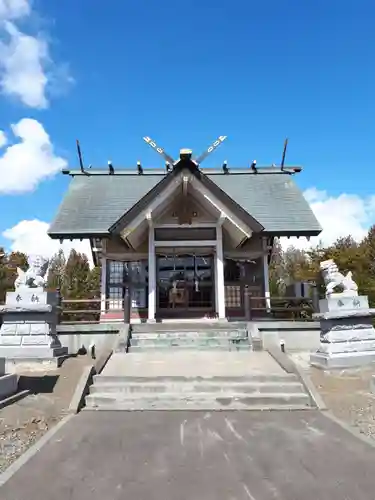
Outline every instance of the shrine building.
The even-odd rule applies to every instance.
[[[244,287],[254,296],[270,298],[268,265],[276,237],[301,237],[308,238],[319,235],[321,228],[308,203],[294,180],[302,167],[259,167],[254,163],[248,168],[229,168],[226,163],[219,169],[203,169],[190,150],[181,150],[179,160],[167,162],[165,169],[145,169],[139,164],[136,170],[108,168],[104,170],[88,169],[64,170],[63,174],[71,176],[70,184],[49,231],[50,238],[62,240],[86,239],[90,241],[95,263],[101,266],[101,321],[122,319],[124,283],[130,284],[132,321],[147,320],[151,322],[168,318],[181,319],[198,318],[241,319],[245,317]],[[160,148],[158,152],[166,156]]]

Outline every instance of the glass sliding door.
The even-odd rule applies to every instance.
[[[157,256],[157,294],[158,300],[157,305],[159,314],[174,314],[183,317],[183,313],[212,314],[214,310],[214,277],[213,266],[214,262],[213,255],[199,255],[184,252],[183,254],[173,253]]]
[[[117,261],[107,260],[107,290],[108,310],[123,310],[124,283],[131,283],[132,297],[132,310],[146,309],[148,296],[148,263],[146,260],[134,261]]]

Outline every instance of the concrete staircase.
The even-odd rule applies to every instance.
[[[207,411],[236,410],[307,409],[311,407],[311,398],[296,374],[286,372],[268,352],[254,352],[252,348],[252,336],[248,331],[248,324],[240,322],[227,323],[203,322],[197,323],[165,323],[132,325],[128,345],[114,353],[101,374],[94,377],[94,383],[90,388],[90,393],[86,398],[86,410],[124,410],[128,411],[159,410],[200,410]]]
[[[310,405],[310,398],[297,378],[292,374],[279,375],[236,377],[213,377],[209,378],[195,377],[136,377],[96,376],[95,381],[86,400],[86,409],[139,411],[150,410],[202,410],[209,411],[232,410],[275,410],[308,409]]]
[[[189,350],[193,349],[202,350],[219,350],[230,351],[251,350],[251,337],[248,335],[247,324],[239,322],[234,323],[202,322],[200,323],[165,323],[132,325],[131,330],[130,344],[127,349],[129,353],[159,350]]]
[[[213,411],[224,410],[230,410],[307,409],[310,405],[310,400],[302,385],[294,375],[272,376],[232,377],[217,377],[209,378],[193,377],[189,378],[177,377],[107,377],[98,375],[86,399],[87,409],[108,410],[209,410]]]
[[[203,410],[208,411],[235,410],[310,409],[311,398],[296,374],[288,373],[266,352],[195,349],[172,348],[158,348],[144,352],[115,353],[108,362],[102,373],[94,377],[94,383],[90,388],[90,393],[86,398],[86,410]]]

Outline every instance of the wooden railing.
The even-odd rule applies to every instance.
[[[288,320],[311,321],[313,313],[318,312],[313,298],[295,297],[254,297],[245,295],[245,314],[248,321],[255,319],[271,319]]]
[[[97,323],[100,321],[101,305],[101,299],[61,299],[59,323],[69,324],[80,323]]]
[[[98,298],[96,299],[65,299],[58,294],[57,304],[58,310],[58,323],[63,324],[70,324],[81,323],[92,324],[99,323],[100,320],[102,300]],[[123,313],[124,323],[130,323],[131,309],[130,293],[126,292],[122,301],[123,307],[117,309],[112,307],[110,309],[111,312],[119,312]],[[105,299],[106,305],[112,302],[112,299]]]
[[[251,292],[245,289],[244,303],[245,307],[245,316],[248,321],[262,318],[267,319],[292,320],[300,320],[311,321],[313,313],[318,311],[318,303],[319,297],[313,295],[313,298],[301,297],[267,297],[251,296]],[[59,316],[59,323],[67,324],[82,323],[98,323],[100,320],[102,299],[65,299],[60,297],[58,300]],[[125,323],[130,323],[131,308],[130,293],[126,292],[123,302],[124,307],[116,309],[110,308],[110,312],[122,312]],[[109,304],[112,300],[106,299],[106,304]]]

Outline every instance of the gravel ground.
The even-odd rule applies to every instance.
[[[20,382],[21,388],[29,388],[33,391],[29,396],[0,410],[0,473],[2,472],[48,430],[52,427],[66,414],[77,383],[85,366],[93,362],[88,356],[67,359],[59,369],[55,370],[29,372],[25,371],[19,373],[21,377]]]
[[[362,433],[375,439],[375,394],[371,393],[370,388],[370,380],[372,375],[375,375],[375,367],[363,368],[359,370],[347,370],[336,373],[330,372],[326,373],[320,370],[315,368],[311,370],[311,378],[315,386],[319,391],[328,408],[339,418],[345,421],[356,428]]]
[[[301,367],[309,373],[312,381],[319,392],[328,408],[332,411],[334,415],[356,428],[360,432],[374,439],[375,439],[375,395],[371,391],[370,384],[372,375],[375,375],[375,365],[371,365],[366,367],[347,370],[334,370],[326,372],[317,368],[311,367],[308,362],[309,353],[299,353],[291,356]]]

